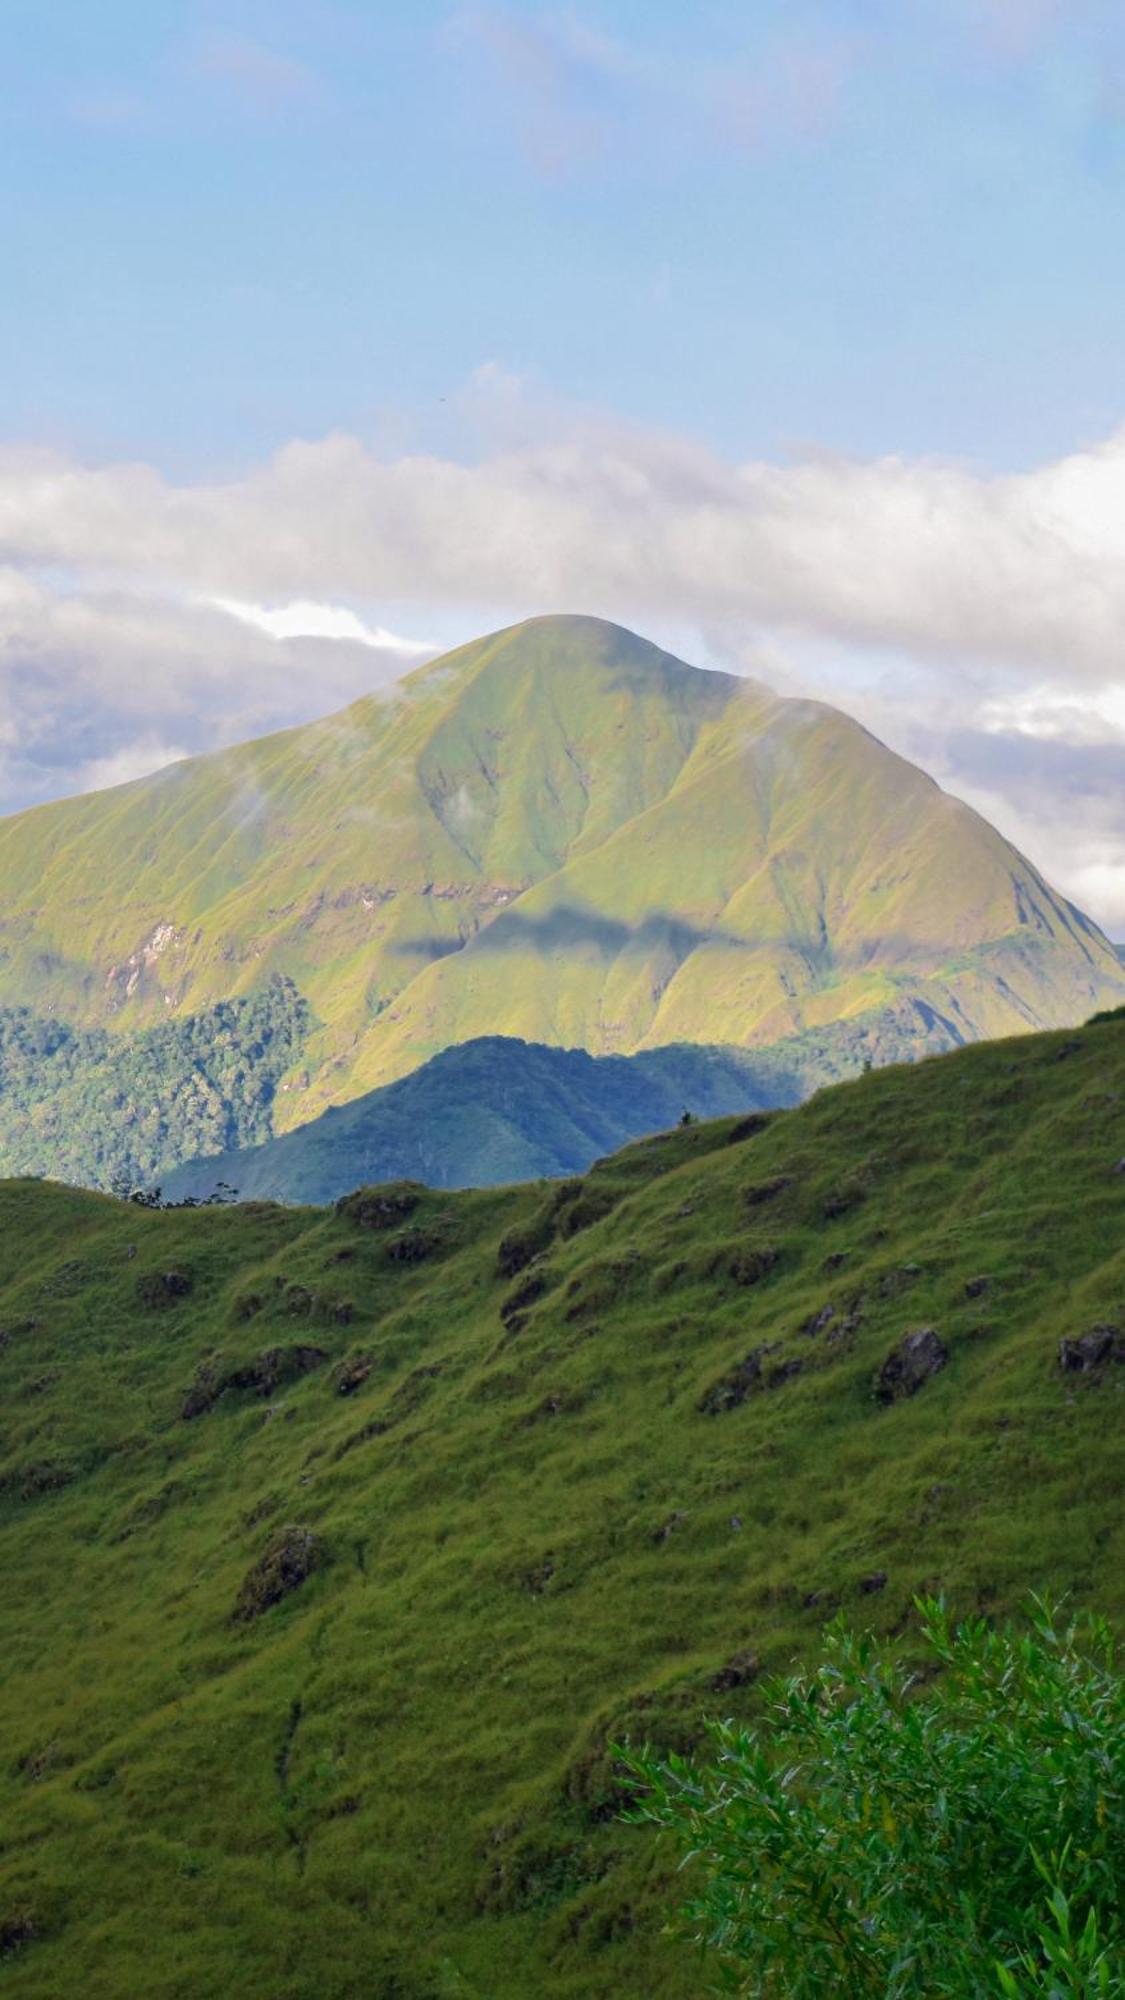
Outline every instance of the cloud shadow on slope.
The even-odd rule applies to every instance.
[[[656,912],[634,925],[564,904],[541,917],[511,910],[464,939],[452,939],[428,935],[399,939],[389,948],[399,955],[420,956],[435,960],[454,954],[471,944],[476,952],[502,953],[530,948],[542,954],[592,949],[609,961],[631,946],[642,950],[669,949],[680,959],[711,943],[745,951],[758,948],[755,943],[716,928],[702,928],[666,913]]]

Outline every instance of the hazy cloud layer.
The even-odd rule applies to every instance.
[[[849,707],[999,819],[1059,882],[1115,927],[1125,927],[1125,640],[1125,431],[1049,466],[997,479],[954,464],[809,458],[790,464],[728,464],[688,440],[630,429],[596,413],[544,408],[486,370],[466,399],[482,445],[472,462],[419,455],[383,460],[352,436],[293,443],[237,483],[177,487],[143,464],[85,467],[42,451],[0,451],[0,781],[8,804],[98,781],[155,760],[331,708],[414,663],[431,641],[544,609],[581,609],[615,618],[716,663],[734,663]]]

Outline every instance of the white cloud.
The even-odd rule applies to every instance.
[[[439,647],[428,642],[409,639],[368,623],[347,607],[305,600],[272,607],[222,598],[213,600],[218,608],[277,639],[318,638],[332,640],[350,640],[380,651],[390,651],[405,658],[431,656],[439,651]]]
[[[220,486],[174,486],[140,464],[86,469],[44,453],[0,452],[0,557],[24,571],[51,566],[244,604],[506,603],[533,609],[564,601],[615,614],[736,620],[1025,674],[1036,665],[1069,681],[1106,682],[1121,677],[1125,623],[1125,432],[1050,466],[1006,478],[984,477],[963,466],[922,461],[810,458],[794,464],[728,464],[683,439],[635,431],[579,413],[563,437],[549,434],[467,464],[422,455],[386,461],[343,434],[287,446],[245,480]]]
[[[985,801],[1063,887],[1115,923],[1125,917],[1125,765],[1108,777],[1103,755],[1125,750],[1125,431],[1018,476],[988,477],[965,465],[899,458],[730,464],[688,440],[635,429],[594,411],[551,406],[495,370],[482,370],[462,400],[479,448],[472,463],[420,454],[385,459],[348,435],[292,443],[237,482],[177,485],[142,463],[86,467],[45,451],[0,450],[0,783],[9,801],[73,788],[83,771],[137,743],[201,748],[338,706],[429,652],[421,633],[472,634],[533,611],[572,609],[617,618],[682,651],[833,697],[966,794]]]
[[[276,634],[178,587],[144,583],[136,573],[127,583],[77,572],[23,572],[0,568],[0,812],[59,794],[119,783],[180,757],[333,710],[395,679],[419,659],[420,644],[363,624],[358,638],[346,617],[337,620],[335,636],[320,636],[333,619],[302,618],[293,606],[293,637],[283,628]]]

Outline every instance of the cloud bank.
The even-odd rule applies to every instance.
[[[955,464],[887,458],[866,462],[810,455],[791,463],[728,463],[689,440],[630,428],[596,412],[546,408],[484,371],[470,393],[483,444],[473,460],[418,454],[385,459],[350,435],[294,442],[235,482],[177,486],[147,464],[82,465],[42,450],[0,449],[0,793],[8,805],[82,785],[159,749],[194,749],[330,708],[415,663],[434,628],[466,638],[498,621],[556,608],[610,616],[704,657],[839,701],[991,813],[1064,888],[1117,930],[1125,926],[1125,429],[1053,464],[998,478]]]

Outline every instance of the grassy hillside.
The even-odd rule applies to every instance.
[[[191,1161],[163,1179],[166,1199],[206,1198],[220,1178],[237,1189],[242,1198],[328,1203],[365,1182],[414,1177],[433,1187],[476,1187],[576,1173],[631,1140],[675,1125],[685,1111],[702,1118],[796,1102],[805,1094],[796,1064],[736,1050],[680,1047],[615,1058],[491,1037],[446,1050],[409,1076],[265,1143]]]
[[[756,1670],[811,1656],[836,1605],[911,1646],[911,1593],[944,1587],[956,1608],[1007,1609],[1033,1584],[1125,1616],[1125,1536],[1121,1516],[1125,1365],[1125,1023],[1120,1019],[870,1074],[791,1111],[694,1127],[628,1148],[575,1183],[453,1194],[393,1186],[326,1210],[250,1207],[152,1213],[61,1187],[15,1181],[0,1188],[0,1555],[1,1974],[14,2000],[251,1994],[291,2000],[526,2000],[527,1995],[695,2000],[700,1970],[658,1934],[671,1860],[615,1818],[621,1792],[605,1744],[617,1732],[690,1743],[702,1712],[752,1710]]]
[[[291,1125],[406,1073],[449,1044],[495,1033],[611,1054],[685,1041],[762,1046],[836,1022],[863,1023],[877,1050],[908,1031],[916,1048],[1072,1021],[1125,996],[1125,975],[1113,949],[994,830],[838,712],[680,663],[618,627],[583,618],[544,618],[483,639],[413,674],[393,692],[317,724],[178,765],[128,786],[35,809],[0,824],[0,1000],[79,1023],[127,1028],[256,990],[273,972],[290,976],[322,1024],[279,1104]]]

